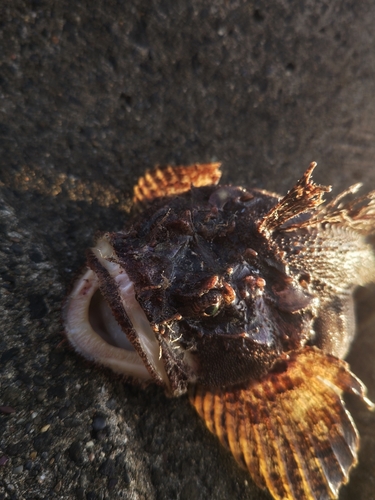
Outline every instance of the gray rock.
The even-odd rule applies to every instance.
[[[84,362],[63,341],[60,313],[63,299],[85,260],[85,251],[93,242],[97,232],[120,229],[130,207],[133,185],[140,175],[157,164],[203,162],[217,159],[223,162],[224,181],[285,193],[313,159],[319,163],[315,181],[335,185],[335,192],[361,180],[369,190],[375,188],[375,61],[374,2],[349,0],[251,2],[135,0],[130,1],[62,2],[2,0],[0,10],[0,232],[0,319],[0,405],[13,407],[17,413],[0,415],[0,457],[8,448],[15,454],[1,467],[0,496],[7,498],[91,498],[176,499],[194,496],[216,500],[230,498],[259,500],[270,497],[256,488],[245,471],[241,471],[230,456],[206,430],[185,398],[170,400],[155,386],[141,391]],[[350,401],[350,408],[363,439],[358,466],[339,499],[373,500],[375,420],[357,401]],[[354,372],[368,385],[370,398],[375,399],[374,290],[358,292],[358,335],[349,358]],[[106,415],[107,426],[92,438],[92,419],[99,411]],[[104,462],[116,465],[114,478],[97,472]],[[28,465],[15,482],[12,473],[17,459]],[[81,486],[79,477],[84,468],[88,486]],[[43,461],[42,452],[59,459]],[[51,425],[46,433],[38,433],[44,425]],[[86,449],[84,444],[93,439],[94,445]]]

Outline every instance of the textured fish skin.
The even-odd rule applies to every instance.
[[[335,499],[357,460],[358,432],[341,398],[342,392],[354,392],[372,407],[365,395],[365,389],[343,360],[356,333],[352,293],[356,287],[375,281],[375,262],[372,248],[366,238],[375,231],[375,192],[356,199],[357,184],[325,204],[323,197],[331,188],[315,184],[310,177],[316,165],[312,163],[303,176],[283,198],[266,191],[217,184],[220,178],[219,163],[157,169],[141,178],[134,190],[134,214],[122,231],[104,234],[97,246],[89,252],[87,262],[113,315],[147,369],[150,379],[163,386],[168,394],[177,396],[189,391],[190,400],[209,428],[232,453],[239,464],[248,469],[258,486],[268,489],[275,499]],[[136,303],[142,312],[142,321],[133,318],[126,299]]]

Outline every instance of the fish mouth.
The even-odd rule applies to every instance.
[[[68,298],[63,314],[67,338],[75,350],[87,359],[109,368],[113,371],[122,375],[143,380],[153,380],[162,384],[169,386],[169,381],[160,352],[160,345],[143,309],[137,300],[133,283],[124,269],[116,261],[113,248],[104,236],[91,251],[90,268],[76,282],[73,289]],[[111,297],[115,298],[115,306],[102,291],[111,288]],[[120,315],[128,325],[126,329],[123,321],[118,321]]]

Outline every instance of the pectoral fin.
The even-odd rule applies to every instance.
[[[195,164],[187,166],[178,166],[174,167],[170,166],[163,168],[156,168],[152,171],[148,172],[140,179],[134,189],[133,203],[146,204],[156,198],[166,196],[175,196],[190,190],[192,186],[199,187],[217,184],[221,176],[220,167],[220,163],[209,163],[207,164]]]
[[[231,451],[235,459],[242,467],[247,468],[258,486],[269,490],[275,500],[320,500],[337,498],[340,486],[348,480],[349,471],[357,463],[358,435],[354,423],[341,398],[342,392],[351,392],[362,398],[370,408],[375,406],[365,397],[365,387],[350,371],[347,363],[332,356],[325,355],[317,348],[306,348],[285,357],[275,369],[260,381],[237,388],[214,390],[199,386],[191,387],[190,399],[199,414],[205,421],[210,431],[218,436],[222,444]]]

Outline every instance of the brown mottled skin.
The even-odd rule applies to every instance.
[[[298,215],[285,220],[284,227],[277,227],[272,232],[260,229],[259,224],[277,204],[277,198],[269,193],[236,187],[211,185],[192,189],[175,197],[162,196],[153,200],[123,231],[106,235],[120,263],[134,282],[137,298],[149,319],[169,346],[168,353],[177,368],[174,383],[181,390],[183,384],[191,380],[210,386],[227,386],[259,378],[268,372],[281,353],[299,349],[306,345],[316,345],[328,353],[344,357],[354,333],[352,293],[357,284],[362,284],[367,276],[374,273],[374,264],[364,238],[353,230],[322,223],[310,227],[305,225],[313,212],[304,215],[304,228],[290,228]],[[195,365],[194,374],[182,359],[186,350]],[[364,258],[373,268],[362,272]],[[94,257],[90,257],[89,263],[95,270]],[[182,318],[170,321],[178,313]]]

